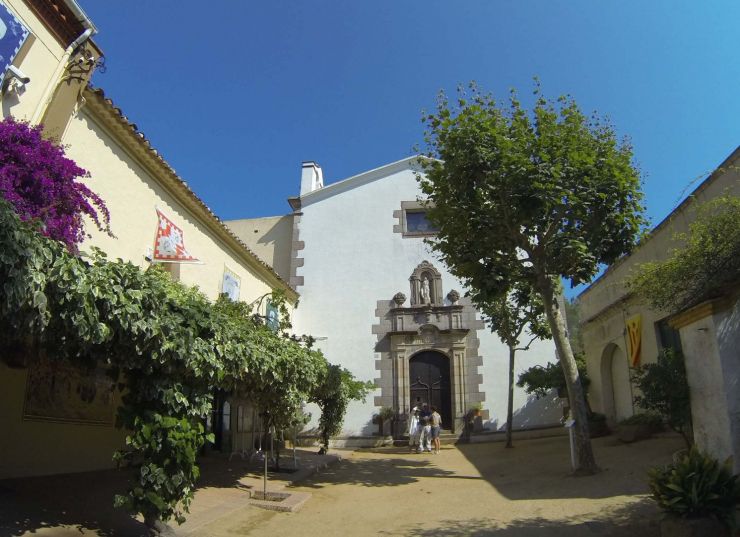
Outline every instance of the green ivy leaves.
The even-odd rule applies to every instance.
[[[128,431],[125,449],[113,455],[116,463],[137,468],[137,480],[125,494],[116,496],[114,504],[153,519],[184,521],[199,473],[196,458],[205,441],[214,439],[205,433],[202,423],[211,410],[213,392],[218,389],[244,391],[260,411],[269,411],[270,424],[282,429],[292,424],[303,401],[320,399],[325,416],[322,422],[331,434],[339,430],[348,400],[367,393],[346,369],[338,377],[321,353],[310,349],[311,338],[288,338],[269,329],[249,304],[233,303],[223,296],[213,304],[200,290],[179,284],[155,266],[144,272],[130,262],[108,260],[100,249],[83,258],[70,253],[63,244],[41,236],[27,223],[22,222],[7,203],[0,199],[0,349],[21,348],[28,356],[38,346],[51,350],[50,356],[84,365],[108,364],[112,378],[125,387],[116,425]],[[290,327],[283,297],[273,296],[271,300],[281,313],[281,331]]]

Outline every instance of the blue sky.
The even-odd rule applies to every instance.
[[[421,110],[433,108],[436,93],[472,80],[501,98],[514,86],[528,101],[536,74],[547,97],[569,92],[585,111],[608,116],[619,133],[630,136],[644,181],[648,213],[655,224],[668,214],[692,182],[715,167],[740,144],[740,2],[545,0],[309,1],[80,0],[82,6],[100,30],[95,39],[106,54],[107,72],[95,74],[94,81],[139,127],[178,172],[220,217],[227,219],[275,215],[290,212],[285,198],[298,194],[301,161],[314,159],[322,166],[327,184],[410,155],[422,139]]]

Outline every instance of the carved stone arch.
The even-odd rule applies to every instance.
[[[429,262],[425,260],[416,267],[409,279],[410,284],[411,302],[411,306],[415,306],[427,304],[434,305],[439,305],[443,304],[442,284],[441,273]],[[428,298],[423,295],[427,294],[423,291],[425,280],[428,281]]]

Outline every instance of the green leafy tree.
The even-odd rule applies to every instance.
[[[338,434],[341,430],[347,407],[352,400],[364,400],[368,393],[375,385],[371,382],[364,382],[356,380],[348,370],[337,365],[330,365],[324,370],[320,381],[315,388],[309,401],[316,403],[321,410],[321,416],[319,420],[319,434],[322,444],[321,453],[328,451],[330,438]]]
[[[567,384],[565,375],[562,367],[558,364],[550,363],[545,366],[537,365],[530,368],[521,373],[518,378],[517,385],[525,389],[526,393],[533,394],[538,398],[547,396],[550,391],[554,389],[561,394],[567,392]],[[576,362],[579,373],[580,382],[588,404],[588,388],[591,382],[588,376],[585,358],[583,354],[577,353],[575,357]]]
[[[611,125],[597,117],[586,118],[571,98],[563,97],[554,102],[544,99],[536,87],[536,101],[531,111],[525,110],[513,92],[507,109],[473,87],[469,96],[461,91],[458,100],[452,105],[442,93],[435,112],[425,116],[427,157],[419,160],[426,174],[418,175],[421,187],[428,200],[428,217],[440,229],[432,245],[453,273],[471,289],[478,289],[487,296],[503,295],[518,280],[533,288],[539,293],[565,375],[575,420],[577,473],[591,473],[598,470],[590,443],[585,399],[556,293],[562,277],[576,284],[590,281],[602,263],[609,264],[631,249],[643,223],[639,174],[633,165],[630,145],[618,141]]]
[[[661,351],[656,362],[642,365],[633,370],[632,379],[640,394],[635,397],[635,403],[644,410],[658,413],[672,429],[681,434],[688,446],[692,446],[693,440],[690,398],[690,391],[686,375],[684,359],[681,353],[669,348]]]
[[[484,298],[479,292],[473,290],[470,294],[474,303],[482,312],[492,331],[496,333],[502,342],[507,345],[509,352],[507,416],[506,443],[507,448],[512,448],[514,377],[516,351],[527,351],[536,339],[547,339],[551,337],[550,330],[545,318],[542,302],[537,294],[533,292],[531,288],[520,286],[505,294],[489,299]],[[525,333],[530,340],[522,346],[522,337]]]
[[[695,209],[695,218],[689,227],[689,232],[676,234],[673,241],[684,246],[673,249],[666,261],[643,263],[627,282],[634,294],[645,299],[656,309],[673,313],[690,307],[702,301],[722,295],[724,287],[740,282],[740,196],[724,195],[699,205]]]

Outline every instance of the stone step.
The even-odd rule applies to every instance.
[[[440,434],[440,443],[446,445],[454,444],[458,442],[460,438],[460,435],[449,430],[442,430]],[[404,436],[394,440],[394,446],[409,446],[409,439],[408,434]]]

